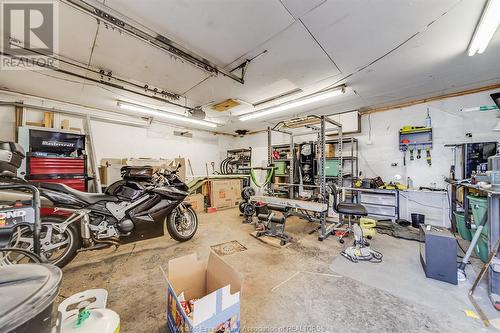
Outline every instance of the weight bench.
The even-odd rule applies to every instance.
[[[290,242],[292,238],[285,233],[285,224],[286,220],[290,215],[290,209],[286,207],[268,204],[259,208],[257,216],[259,223],[265,228],[262,230],[257,229],[256,236],[258,237],[265,236],[274,237],[280,239],[280,245],[283,246]],[[273,212],[280,212],[283,214],[280,216],[275,216]]]

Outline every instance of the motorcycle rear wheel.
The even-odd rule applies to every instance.
[[[185,213],[182,213],[182,208],[178,208],[173,211],[166,219],[167,230],[170,236],[175,240],[179,242],[184,242],[190,240],[195,234],[197,230],[198,226],[198,219],[195,211],[191,207],[187,207],[183,209]]]
[[[40,237],[42,254],[41,252],[41,257],[43,261],[52,264],[61,268],[68,264],[76,255],[78,250],[81,246],[81,240],[76,226],[72,224],[68,226],[62,234],[52,227],[62,222],[62,219],[55,217],[44,217],[41,222],[41,233]],[[28,251],[33,252],[33,246],[32,231],[27,228],[23,228],[18,238],[16,232],[11,242],[15,243],[15,246]],[[23,263],[23,259],[18,256],[10,260],[14,263],[19,260],[19,263]]]

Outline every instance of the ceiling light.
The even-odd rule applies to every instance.
[[[498,110],[498,107],[495,105],[491,106],[482,106],[463,108],[460,110],[463,112],[471,112],[480,111],[482,112],[487,111]]]
[[[471,56],[475,55],[477,51],[477,53],[481,54],[484,52],[498,27],[500,23],[500,0],[489,0],[486,5],[483,11],[482,15],[478,24],[476,27],[473,37],[469,46],[468,55]]]
[[[117,101],[117,104],[121,109],[138,112],[156,117],[159,117],[171,120],[186,122],[199,125],[206,126],[214,128],[218,126],[218,124],[211,122],[203,120],[191,118],[187,116],[157,109],[152,108],[139,105],[131,103],[121,101]]]
[[[275,106],[244,115],[239,117],[239,121],[244,121],[262,117],[279,112],[289,109],[294,108],[316,102],[336,96],[342,95],[345,91],[345,86],[341,86],[333,89],[328,90],[306,96],[302,98]]]

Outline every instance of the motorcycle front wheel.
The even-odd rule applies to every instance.
[[[187,241],[191,239],[195,234],[197,230],[198,226],[198,219],[195,211],[190,207],[177,207],[167,218],[166,224],[167,226],[167,230],[170,236],[175,240],[181,242]]]

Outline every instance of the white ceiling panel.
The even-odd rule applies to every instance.
[[[293,16],[295,19],[301,18],[305,14],[321,5],[328,0],[280,0],[283,4]]]
[[[300,88],[303,92],[286,98],[292,98],[345,82],[352,94],[277,115],[278,119],[306,112],[321,114],[339,112],[365,107],[380,106],[474,88],[500,82],[500,29],[494,36],[484,54],[467,57],[467,48],[486,0],[252,0],[105,0],[106,5],[218,64],[234,66],[267,50],[265,54],[251,62],[248,66],[244,85],[222,76],[206,79],[206,73],[132,37],[100,26],[90,65],[112,71],[116,75],[136,82],[187,95],[189,105],[200,105],[232,98],[254,103]],[[53,71],[0,71],[0,87],[45,97],[99,108],[116,110],[116,99],[124,99],[162,107],[160,102],[90,82],[82,83],[82,79],[61,75]],[[97,26],[96,20],[60,2],[60,53],[64,56],[85,64],[89,60]],[[209,111],[208,116],[228,123],[222,130],[227,131],[239,128],[260,129],[277,120],[267,119],[241,123],[229,115]],[[340,72],[297,18],[301,19],[339,67]],[[400,47],[395,48],[417,32],[422,32]],[[358,72],[360,68],[381,57],[375,63]]]
[[[146,1],[128,0],[106,0],[105,5],[131,18],[182,45],[191,51],[196,52],[220,65],[227,65],[253,49],[293,23],[293,19],[278,0],[212,0],[208,1],[192,0],[150,0]]]
[[[317,45],[302,25],[297,22],[280,34],[267,42],[247,55],[248,59],[267,49],[267,53],[250,63],[246,74],[244,86],[223,78],[210,79],[191,90],[187,95],[190,98],[203,104],[212,101],[220,101],[227,98],[238,98],[253,103],[272,97],[297,88],[303,88],[321,79],[339,74],[338,70],[325,54]]]
[[[101,25],[96,42],[93,56],[92,57],[92,66],[108,70],[112,70],[113,73],[122,77],[132,79],[176,93],[181,93],[188,89],[207,76],[206,73],[199,69],[175,59],[163,51],[148,45],[142,41],[116,30],[108,29]]]
[[[303,17],[303,21],[335,61],[342,72],[346,74],[367,64],[386,53],[418,31],[424,29],[428,23],[440,17],[441,14],[460,1],[456,0],[442,0],[438,1],[422,0],[410,0],[406,1],[396,0],[330,0]]]
[[[238,129],[259,130],[265,129],[268,126],[273,126],[281,120],[288,119],[308,114],[321,115],[325,115],[339,113],[352,110],[356,110],[362,102],[360,97],[350,92],[343,96],[334,97],[331,99],[306,106],[285,111],[275,115],[254,120],[255,121],[249,121],[241,122],[235,119],[224,127],[225,131],[228,132]]]
[[[418,36],[393,54],[375,64],[368,69],[348,79],[348,83],[365,99],[366,106],[381,102],[386,104],[391,101],[416,98],[472,88],[500,81],[500,32],[495,35],[485,53],[471,57],[467,56],[467,48],[478,18],[481,14],[483,5],[480,1],[468,1],[460,4],[451,12],[436,22],[424,33]]]
[[[92,47],[97,26],[97,21],[89,16],[76,10],[63,2],[59,2],[59,54],[63,56],[82,63],[87,64],[89,60]]]
[[[68,101],[76,101],[80,100],[83,79],[68,77],[50,70],[44,70],[37,72],[26,70],[2,70],[0,77],[0,89],[6,89],[10,90],[47,98]]]

